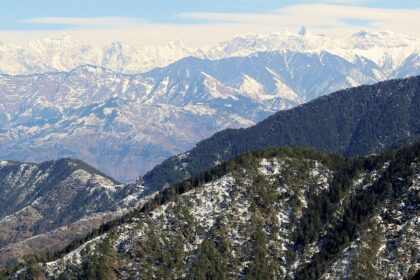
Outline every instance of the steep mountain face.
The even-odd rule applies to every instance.
[[[13,243],[23,242],[34,239],[38,235],[56,230],[64,226],[68,226],[76,222],[83,225],[83,220],[91,220],[93,228],[89,225],[82,226],[68,230],[73,234],[82,236],[105,221],[120,215],[120,211],[134,206],[139,202],[143,189],[141,185],[132,184],[128,185],[121,185],[111,178],[80,161],[67,159],[62,160],[45,162],[39,164],[4,161],[0,161],[0,252],[1,266],[5,266],[5,257],[13,257],[8,249],[3,249]],[[56,244],[50,239],[47,247],[42,250],[51,250],[56,245],[65,246],[64,234],[61,234],[61,244]],[[105,213],[113,212],[108,218]]]
[[[168,66],[137,75],[125,75],[95,66],[81,66],[69,72],[51,73],[22,76],[0,75],[0,156],[4,159],[36,162],[64,157],[79,158],[120,180],[127,181],[144,173],[168,157],[191,149],[195,143],[225,128],[249,127],[279,110],[287,109],[327,93],[355,85],[375,83],[385,75],[375,63],[361,58],[352,62],[328,52],[311,53],[292,51],[255,53],[249,56],[211,60],[188,57]],[[404,75],[417,68],[410,69],[402,68]]]
[[[163,98],[177,98],[183,101],[188,100],[190,103],[193,96],[183,96],[180,84],[189,84],[193,81],[204,80],[224,87],[236,89],[236,93],[231,91],[214,88],[221,93],[233,93],[237,97],[244,95],[256,100],[274,105],[272,109],[277,109],[278,105],[287,101],[297,104],[307,101],[333,91],[357,85],[372,83],[381,79],[379,67],[373,64],[368,66],[350,62],[334,54],[324,51],[317,53],[310,53],[291,51],[278,51],[276,52],[258,52],[245,57],[235,57],[216,60],[205,60],[191,57],[183,59],[167,67],[153,70],[144,74],[145,77],[161,80],[167,80],[169,85],[175,84],[179,89],[173,92],[174,97],[170,95]]]
[[[271,149],[250,153],[218,166],[200,175],[164,190],[147,203],[137,212],[127,217],[122,224],[117,225],[60,258],[51,262],[30,265],[17,273],[21,277],[45,277],[49,279],[91,279],[133,279],[137,278],[154,279],[338,279],[382,278],[393,279],[411,278],[420,268],[420,230],[419,225],[420,203],[420,144],[399,151],[366,158],[346,159],[336,155],[328,155],[305,149]]]
[[[417,141],[420,136],[420,76],[412,78],[382,82],[371,86],[362,86],[337,92],[292,109],[285,111],[281,111],[252,127],[245,129],[227,129],[197,144],[195,148],[185,153],[169,158],[146,174],[143,178],[149,190],[158,190],[165,185],[171,185],[243,153],[266,147],[279,146],[305,146],[328,152],[337,152],[347,156],[364,155],[381,152],[386,148],[397,147]]]

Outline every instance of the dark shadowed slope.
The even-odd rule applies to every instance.
[[[222,131],[207,139],[198,143],[195,148],[184,154],[169,158],[149,172],[144,177],[145,184],[150,190],[156,190],[167,184],[172,184],[192,175],[197,174],[219,163],[230,159],[237,155],[257,149],[273,146],[306,146],[319,150],[330,152],[337,152],[347,156],[366,155],[380,152],[386,148],[392,148],[399,147],[419,139],[420,131],[420,76],[410,78],[383,82],[369,86],[362,86],[336,92],[303,105],[286,111],[281,111],[256,125],[247,129],[230,129]]]

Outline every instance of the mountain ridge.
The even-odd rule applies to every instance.
[[[161,187],[167,183],[170,185],[183,178],[204,170],[219,162],[223,162],[238,154],[264,147],[289,145],[298,146],[308,146],[329,152],[340,152],[346,155],[361,155],[378,152],[381,148],[401,146],[419,139],[420,126],[418,113],[420,106],[420,76],[412,78],[382,82],[371,86],[362,86],[355,88],[343,90],[317,99],[289,110],[279,112],[269,117],[255,126],[245,129],[230,129],[219,132],[209,138],[198,143],[195,148],[183,154],[172,157],[157,166],[143,177],[145,184],[153,189]],[[321,113],[326,110],[331,111],[328,115]],[[378,126],[373,125],[379,119]]]

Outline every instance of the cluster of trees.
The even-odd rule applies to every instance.
[[[365,243],[358,247],[357,251],[353,256],[351,262],[350,279],[385,279],[389,271],[378,271],[376,267],[377,259],[377,255],[380,248],[383,237],[383,233],[379,224],[374,223],[370,226],[371,230],[366,232],[361,239]]]
[[[115,269],[117,266],[117,258],[115,252],[110,243],[110,238],[107,238],[96,244],[95,248],[91,248],[90,243],[82,249],[80,254],[81,264],[79,265],[68,264],[65,271],[60,274],[58,278],[60,280],[74,280],[78,279],[101,280],[111,280],[118,279]]]
[[[314,255],[310,263],[303,266],[297,274],[298,279],[318,279],[340,251],[344,248],[369,226],[368,222],[377,212],[381,205],[387,200],[392,201],[408,190],[410,178],[416,173],[410,164],[420,157],[420,143],[409,147],[403,149],[397,153],[390,151],[379,157],[372,157],[365,159],[354,159],[346,160],[343,166],[337,166],[341,171],[336,174],[328,194],[316,199],[312,199],[296,231],[295,244],[296,250],[302,252],[304,247],[315,241],[324,228],[328,226],[327,234],[323,238],[322,245],[318,253]],[[344,207],[344,215],[338,219],[334,219],[334,215],[344,194],[350,189],[353,178],[364,170],[370,170],[377,169],[385,163],[389,162],[389,166],[383,175],[367,189],[359,189],[356,193]]]
[[[146,229],[141,240],[135,242],[133,250],[131,253],[138,259],[138,264],[137,268],[139,275],[142,275],[143,279],[170,279],[179,278],[185,268],[185,259],[184,246],[187,233],[183,234],[177,225],[178,230],[175,230],[170,236],[162,234],[162,229],[157,227],[153,221],[148,221]]]
[[[226,235],[226,231],[219,220],[216,224],[217,224],[198,248],[196,257],[193,261],[189,272],[186,278],[193,280],[218,279],[223,280],[228,279],[229,272],[228,260],[232,259],[231,250],[231,245]]]

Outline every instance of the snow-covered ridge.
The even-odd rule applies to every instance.
[[[242,250],[249,244],[249,223],[253,214],[251,204],[252,199],[249,190],[252,186],[256,172],[261,172],[274,186],[280,177],[288,182],[276,187],[276,193],[283,193],[296,194],[305,206],[306,204],[306,191],[319,185],[319,178],[327,178],[331,176],[330,171],[318,161],[306,161],[310,165],[304,185],[292,184],[301,174],[294,169],[304,167],[293,158],[274,157],[267,159],[262,159],[260,167],[256,170],[250,169],[243,169],[229,173],[179,196],[177,200],[162,205],[149,213],[150,219],[134,218],[131,222],[121,225],[116,229],[118,237],[112,246],[121,253],[130,254],[134,249],[135,244],[147,238],[147,231],[150,226],[164,232],[164,236],[172,236],[179,224],[186,226],[187,222],[183,219],[188,218],[188,224],[197,229],[197,235],[188,243],[184,245],[184,252],[193,255],[211,230],[215,227],[217,221],[228,221],[230,229],[226,235],[231,239],[235,254],[243,254]],[[275,218],[282,227],[281,232],[273,234],[273,241],[283,250],[287,250],[291,242],[288,230],[289,224],[289,217],[293,211],[301,212],[303,209],[297,210],[290,206],[288,199],[275,202],[276,214]],[[83,245],[59,260],[45,264],[45,269],[50,276],[60,274],[65,267],[66,263],[80,264],[80,251],[89,243],[93,248],[109,235],[105,234]],[[249,264],[245,260],[240,267],[245,267]],[[327,180],[322,183],[328,188]],[[188,210],[179,210],[186,206]],[[288,173],[286,180],[283,173]],[[233,216],[235,220],[228,220]],[[183,213],[181,218],[178,213]]]
[[[144,72],[157,67],[163,67],[189,55],[201,58],[217,59],[235,56],[246,56],[256,52],[289,50],[296,51],[319,52],[325,50],[352,59],[356,56],[364,56],[376,62],[393,66],[397,65],[411,54],[419,52],[420,41],[418,38],[396,34],[388,31],[363,31],[337,39],[318,34],[313,34],[309,31],[303,29],[297,33],[284,30],[274,33],[265,35],[257,34],[246,34],[236,36],[230,40],[219,43],[213,46],[198,48],[189,48],[179,41],[172,42],[162,46],[133,46],[117,41],[103,47],[93,46],[74,39],[67,35],[54,38],[46,38],[33,40],[21,45],[17,45],[8,43],[0,44],[0,73],[15,74],[25,74],[55,71],[68,71],[80,65],[91,64],[109,68],[115,71],[127,73],[135,73]]]

